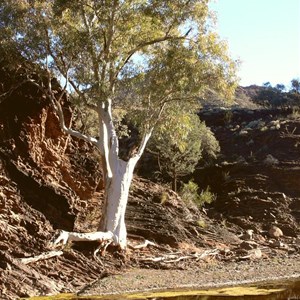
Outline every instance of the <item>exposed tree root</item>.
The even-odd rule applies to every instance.
[[[104,255],[106,249],[113,241],[114,236],[112,232],[108,231],[109,232],[98,232],[84,233],[70,232],[62,230],[61,230],[58,237],[53,241],[52,245],[57,246],[55,245],[61,244],[65,245],[69,242],[76,241],[98,241],[100,242],[100,246],[95,250],[94,255],[95,256],[97,255],[100,250],[101,250],[101,255]],[[148,240],[145,240],[144,243],[138,245],[134,245],[128,244],[128,246],[132,249],[138,249],[145,248],[150,245],[155,247],[160,248],[160,246]]]
[[[99,241],[100,243],[99,247],[95,250],[93,255],[95,259],[99,261],[101,265],[103,265],[102,261],[97,257],[97,253],[101,250],[101,255],[104,255],[106,249],[113,241],[113,233],[109,232],[98,232],[84,233],[70,232],[61,230],[58,237],[50,245],[56,247],[59,243],[65,245],[69,242],[76,241]],[[48,259],[53,257],[62,255],[64,251],[49,251],[33,257],[27,258],[21,258],[20,261],[25,264],[27,264],[38,261]]]
[[[84,233],[70,232],[62,230],[61,229],[59,236],[54,240],[53,245],[55,246],[61,243],[64,245],[68,242],[77,241],[100,241],[98,242],[108,241],[112,242],[114,237],[113,233],[109,231],[107,232],[98,232]]]
[[[94,252],[93,255],[94,259],[98,261],[102,266],[104,266],[102,261],[97,255],[100,250],[101,252],[101,256],[104,256],[107,248],[112,242],[112,240],[108,240],[104,242],[101,242],[100,244]]]
[[[134,245],[128,244],[128,248],[129,246],[130,248],[135,250],[143,248],[145,248],[150,245],[153,246],[157,247],[157,245],[155,243],[148,240],[145,240],[144,243],[138,245]]]
[[[105,252],[107,248],[113,241],[114,236],[112,232],[98,232],[84,233],[70,232],[61,230],[58,237],[53,241],[52,245],[56,247],[59,243],[65,245],[69,242],[76,241],[99,241],[100,243],[99,247],[94,251],[93,256],[103,267],[103,263],[97,255],[100,251],[101,256],[104,256]],[[181,252],[173,252],[165,254],[161,256],[156,257],[150,256],[144,257],[140,257],[140,262],[152,262],[157,263],[161,262],[166,263],[175,263],[184,260],[194,259],[199,260],[206,259],[204,258],[218,255],[220,250],[215,249],[211,250],[207,250],[201,253],[184,254]],[[53,257],[62,255],[64,251],[49,251],[34,257],[20,259],[21,263],[27,264],[38,261],[47,259]],[[155,243],[148,240],[146,240],[141,244],[136,245],[128,244],[131,249],[136,250],[152,246],[157,248],[161,248],[161,246]],[[170,250],[163,247],[165,251],[166,250]]]
[[[63,251],[49,251],[33,257],[25,258],[21,258],[20,260],[23,264],[27,264],[39,261],[41,260],[45,260],[54,257],[59,256],[63,254]]]

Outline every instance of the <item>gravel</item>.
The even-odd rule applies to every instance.
[[[291,257],[286,257],[252,261],[230,262],[218,262],[199,265],[194,268],[186,270],[167,270],[145,269],[129,269],[123,273],[112,275],[95,281],[82,289],[78,294],[81,295],[108,295],[130,293],[145,291],[190,288],[190,289],[239,285],[253,283],[275,281],[287,279],[300,279],[300,258],[298,254]]]

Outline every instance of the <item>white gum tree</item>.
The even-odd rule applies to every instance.
[[[13,47],[27,60],[38,66],[33,73],[29,70],[27,78],[43,92],[52,103],[59,119],[62,129],[65,133],[93,144],[99,151],[102,161],[105,190],[105,202],[100,231],[91,233],[63,232],[55,242],[71,240],[95,240],[112,241],[122,248],[126,248],[127,238],[125,220],[125,214],[130,185],[135,167],[143,152],[157,122],[161,122],[171,106],[178,105],[181,111],[192,111],[200,106],[197,102],[209,88],[223,93],[227,98],[232,94],[236,83],[235,71],[236,63],[228,56],[226,43],[220,41],[213,28],[213,18],[208,6],[209,0],[28,0],[7,0],[0,3],[0,28],[1,46],[5,48]],[[98,118],[98,137],[89,136],[66,126],[61,101],[66,94],[76,94],[86,109],[96,111]],[[127,117],[139,128],[140,142],[138,149],[126,160],[119,158],[119,141],[112,111],[117,108],[126,111]],[[57,78],[62,85],[60,89],[53,88],[53,78]]]

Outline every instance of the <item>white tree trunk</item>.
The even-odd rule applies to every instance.
[[[129,192],[135,166],[140,156],[135,156],[128,161],[124,161],[119,158],[112,162],[111,170],[113,175],[107,179],[106,186],[106,199],[103,211],[100,231],[88,233],[81,233],[61,231],[59,236],[54,240],[54,245],[61,243],[65,244],[69,241],[98,241],[102,243],[104,241],[112,241],[122,249],[125,249],[127,245],[127,234],[125,222],[125,214],[128,200]]]
[[[114,163],[113,172],[113,177],[109,180],[106,193],[107,193],[107,197],[106,204],[103,211],[103,217],[102,226],[101,230],[111,232],[113,233],[113,237],[114,243],[118,245],[122,248],[126,248],[127,242],[127,234],[125,222],[125,215],[128,199],[130,186],[132,181],[133,173],[136,162],[137,161],[132,159],[126,162],[118,158]]]
[[[127,161],[122,160],[118,157],[119,151],[118,138],[116,134],[112,118],[111,100],[107,98],[107,101],[99,102],[97,108],[99,120],[99,128],[100,138],[97,140],[84,135],[76,131],[70,129],[65,126],[62,109],[58,102],[55,108],[58,113],[62,129],[67,133],[92,143],[97,146],[101,154],[103,165],[103,173],[105,185],[105,200],[100,229],[101,231],[89,233],[81,233],[61,231],[60,236],[54,241],[54,245],[63,242],[63,245],[69,241],[112,241],[123,249],[127,247],[127,234],[125,222],[125,215],[129,193],[131,183],[135,166],[140,158],[151,135],[153,128],[149,129],[145,132],[139,148],[136,154]]]

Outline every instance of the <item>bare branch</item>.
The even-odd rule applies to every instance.
[[[219,250],[217,249],[213,249],[211,250],[207,250],[201,253],[195,253],[184,255],[180,255],[183,253],[174,253],[168,254],[158,257],[143,257],[139,260],[146,262],[148,261],[155,262],[174,263],[179,261],[184,260],[192,259],[201,260],[205,259],[210,256],[215,256],[219,254]]]
[[[163,102],[161,105],[160,109],[157,116],[156,123],[155,124],[159,121],[165,107],[166,103],[167,102]]]
[[[134,245],[128,244],[129,247],[135,250],[148,247],[148,245],[153,246],[158,246],[155,243],[148,240],[145,240],[144,243],[138,245]]]
[[[87,142],[94,144],[96,146],[98,146],[98,141],[97,139],[87,135],[81,133],[77,131],[67,127],[65,124],[64,116],[62,108],[59,102],[51,98],[51,101],[57,114],[58,114],[61,129],[67,134],[73,135],[72,136],[86,141]]]
[[[46,94],[46,96],[50,101],[52,104],[55,111],[58,115],[61,129],[67,134],[73,135],[72,136],[86,141],[87,142],[91,143],[99,148],[98,145],[98,141],[97,139],[74,130],[69,128],[65,125],[65,121],[62,107],[58,101],[61,100],[66,91],[65,88],[62,92],[57,101],[53,93],[51,85],[51,80],[48,78],[48,90]],[[45,94],[45,90],[42,86],[32,79],[28,79],[27,82],[29,82],[35,86],[44,94]],[[66,84],[65,87],[66,89]]]
[[[160,118],[167,103],[168,102],[164,100],[165,101],[161,101],[160,108],[157,114],[155,110],[149,118],[149,123],[151,123],[153,119],[154,121],[154,122],[151,126],[154,128],[160,119]],[[163,100],[164,98],[165,98],[164,96]]]

